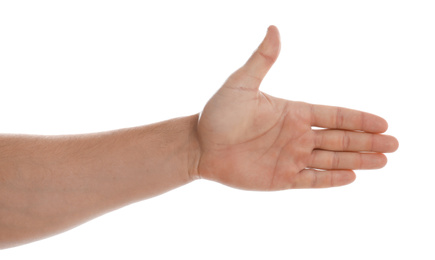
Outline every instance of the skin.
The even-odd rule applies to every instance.
[[[343,108],[315,105],[276,98],[259,91],[260,83],[277,58],[280,50],[279,31],[271,25],[264,40],[245,65],[233,73],[207,104],[201,114],[169,120],[151,125],[94,134],[67,136],[42,136],[0,135],[0,248],[8,248],[40,239],[64,231],[107,212],[137,201],[155,196],[200,178],[216,181],[235,188],[250,190],[282,190],[294,188],[322,188],[346,185],[355,180],[355,169],[375,169],[383,167],[387,162],[384,153],[393,152],[398,148],[398,142],[394,137],[382,134],[388,127],[385,120],[375,115]],[[313,126],[323,128],[314,130]]]
[[[371,114],[343,108],[315,105],[276,98],[259,91],[261,81],[278,57],[280,49],[279,33],[276,27],[270,26],[263,42],[243,67],[233,73],[205,107],[198,124],[198,131],[202,153],[198,171],[198,177],[214,180],[236,188],[252,190],[278,190],[294,188],[312,188],[341,186],[351,183],[355,178],[354,169],[375,169],[383,167],[386,163],[386,158],[382,153],[395,151],[398,147],[398,142],[394,137],[378,134],[385,132],[389,126],[384,119]],[[321,130],[313,130],[312,126],[325,128]]]

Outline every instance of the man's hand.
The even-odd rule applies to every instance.
[[[270,26],[264,40],[245,65],[234,73],[229,78],[207,104],[200,117],[198,125],[198,133],[201,151],[197,172],[198,177],[217,181],[233,187],[251,190],[279,190],[293,188],[314,188],[339,186],[351,183],[355,178],[354,169],[374,169],[383,167],[387,160],[383,153],[395,151],[398,147],[398,142],[394,137],[380,134],[387,130],[387,122],[378,116],[345,108],[322,106],[284,100],[267,95],[259,90],[261,82],[277,58],[280,50],[279,32],[276,27]],[[312,129],[313,126],[325,129]]]
[[[341,186],[352,182],[355,177],[352,169],[368,169],[379,168],[385,165],[386,159],[382,153],[396,151],[398,144],[395,138],[379,134],[387,130],[387,123],[382,118],[369,114],[342,108],[321,106],[288,101],[272,97],[259,91],[260,83],[278,56],[280,45],[277,27],[270,27],[263,43],[243,67],[234,73],[208,103],[198,121],[198,115],[175,119],[150,125],[95,134],[68,136],[51,136],[0,135],[0,249],[14,246],[36,240],[68,229],[95,217],[133,202],[152,197],[190,182],[194,176],[214,180],[233,187],[255,190],[276,190],[292,188]],[[323,130],[313,130],[312,126],[327,128]]]

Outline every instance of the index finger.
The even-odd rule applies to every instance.
[[[311,105],[311,125],[324,128],[336,129],[349,130],[356,130],[373,133],[382,133],[386,131],[388,127],[386,120],[378,116],[368,113],[364,112],[340,107],[336,107],[320,105]]]

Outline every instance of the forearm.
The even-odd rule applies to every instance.
[[[51,137],[19,136],[0,136],[0,248],[27,242],[65,230],[104,213],[133,202],[151,197],[188,183],[194,174],[199,156],[196,134],[196,126],[198,115],[175,119],[147,126],[119,130],[98,134]]]

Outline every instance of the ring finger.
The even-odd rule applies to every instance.
[[[315,149],[318,149],[334,151],[361,151],[378,152],[383,153],[392,152],[396,150],[398,145],[397,141],[394,137],[386,135],[366,133],[362,132],[347,131],[339,130],[315,130]]]

